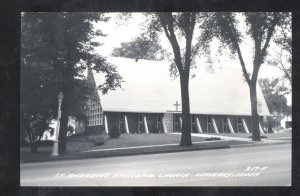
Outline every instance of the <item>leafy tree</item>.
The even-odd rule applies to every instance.
[[[105,73],[106,80],[99,88],[105,93],[120,86],[121,82],[121,77],[118,73],[115,66],[108,63],[106,59],[95,53],[94,48],[101,44],[93,41],[94,36],[103,36],[102,31],[96,31],[93,27],[93,22],[101,21],[105,22],[109,20],[101,13],[69,13],[61,12],[59,13],[22,13],[21,55],[22,63],[21,65],[22,73],[23,90],[21,93],[21,103],[23,107],[21,111],[21,117],[43,115],[46,110],[52,113],[45,117],[55,118],[57,113],[57,95],[61,90],[64,95],[62,107],[61,125],[59,135],[59,153],[62,154],[66,152],[66,138],[68,122],[68,116],[72,116],[76,117],[82,115],[85,108],[86,102],[92,92],[90,85],[83,74],[87,67],[89,67],[99,72]],[[30,101],[31,97],[33,100],[38,99],[32,103]],[[28,123],[24,123],[24,127],[28,126]],[[23,74],[28,71],[28,75]],[[24,120],[23,122],[29,122]]]
[[[287,105],[287,100],[285,96],[285,95],[289,93],[290,89],[286,87],[282,84],[280,84],[280,80],[281,79],[277,78],[272,80],[266,79],[260,79],[259,82],[260,85],[267,104],[270,112],[272,113],[276,112],[278,114],[285,115],[289,115],[291,112],[291,107]],[[267,118],[268,132],[272,133],[273,132],[273,128],[276,124],[276,123],[279,119],[276,117],[268,116]]]
[[[288,13],[270,12],[271,13],[263,12],[265,13],[260,12],[254,13],[252,12],[242,13],[245,18],[245,24],[247,28],[247,33],[254,43],[252,73],[248,72],[243,56],[241,45],[242,41],[246,40],[246,35],[242,36],[241,30],[237,26],[238,22],[237,13],[226,12],[228,13],[217,12],[219,13],[208,13],[209,16],[207,21],[202,24],[206,27],[201,40],[202,46],[207,46],[207,41],[215,37],[219,38],[222,43],[228,46],[233,54],[237,54],[241,65],[244,77],[250,89],[251,111],[252,115],[253,139],[255,141],[260,141],[259,123],[257,109],[257,98],[256,87],[259,70],[265,59],[268,53],[267,52],[270,42],[275,36],[276,29],[283,27],[287,20],[290,20]]]
[[[278,78],[271,80],[264,78],[266,79],[261,79],[259,80],[259,84],[261,88],[267,104],[269,109],[270,113],[276,112],[276,113],[288,115],[290,112],[290,108],[287,104],[287,100],[285,96],[288,92],[289,94],[289,89],[281,84],[280,83],[280,79]]]
[[[268,63],[280,69],[283,73],[283,78],[284,80],[288,80],[290,84],[291,87],[292,85],[292,47],[291,26],[291,20],[289,15],[289,20],[285,20],[283,24],[284,28],[279,29],[281,30],[279,34],[275,39],[275,43],[280,47],[280,51],[274,51],[275,54],[272,56],[271,60],[268,61]]]
[[[180,80],[181,91],[182,111],[182,134],[180,144],[180,146],[188,146],[192,145],[191,136],[190,113],[189,86],[190,72],[191,68],[195,67],[193,63],[193,59],[197,53],[198,49],[197,45],[192,43],[194,34],[194,30],[200,26],[201,18],[202,14],[193,12],[174,13],[170,12],[161,12],[157,13],[146,13],[147,19],[145,22],[146,26],[143,28],[146,30],[146,34],[151,41],[157,39],[161,32],[165,35],[171,46],[173,54],[172,65],[171,63],[170,71],[173,76],[179,76]]]
[[[112,56],[121,57],[131,58],[136,59],[137,62],[139,60],[137,59],[157,60],[162,60],[166,54],[166,51],[162,49],[162,47],[158,44],[156,40],[151,40],[148,38],[144,36],[139,36],[141,37],[136,37],[133,41],[127,42],[123,42],[121,43],[121,47],[115,48],[114,48],[112,52]]]

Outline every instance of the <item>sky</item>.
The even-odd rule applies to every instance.
[[[99,37],[95,39],[99,41],[104,44],[97,48],[96,52],[102,55],[107,57],[111,55],[112,50],[116,47],[120,47],[122,42],[126,42],[131,41],[141,33],[141,26],[145,19],[142,13],[132,13],[130,20],[123,22],[117,19],[118,13],[107,13],[111,18],[108,22],[104,23],[102,22],[95,24],[95,29],[101,29],[103,33],[108,35],[105,37]],[[216,39],[212,43],[210,48],[211,52],[211,58],[213,61],[214,66],[219,66],[231,68],[241,69],[241,66],[237,58],[231,59],[227,48],[224,49],[223,55],[218,54],[218,47],[219,43]],[[268,64],[263,64],[260,69],[259,74],[259,78],[269,78],[269,79],[281,77],[283,73],[279,68],[272,66]],[[248,70],[251,72],[252,70],[252,41],[249,37],[241,46],[242,54]],[[170,44],[163,33],[160,37],[160,43],[163,47],[171,52],[170,48]],[[197,59],[197,64],[205,65],[205,63],[207,60],[207,55]],[[239,28],[244,34],[246,30],[244,22],[239,22]],[[287,97],[289,106],[291,103],[291,94]],[[276,47],[270,44],[270,54],[272,54],[272,50]],[[244,20],[243,19],[242,16],[238,16],[240,21]],[[193,36],[196,37],[197,35]]]

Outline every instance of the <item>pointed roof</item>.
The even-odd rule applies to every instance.
[[[145,112],[156,113],[175,112],[176,108],[175,104],[177,100],[180,104],[177,110],[181,111],[181,95],[179,78],[171,79],[169,71],[169,62],[164,62],[152,61],[139,59],[137,62],[133,59],[116,57],[111,57],[106,60],[116,66],[120,74],[123,78],[122,88],[115,91],[109,91],[107,95],[103,95],[99,92],[102,107],[104,111],[129,112]],[[189,88],[190,96],[190,110],[191,114],[204,114],[227,115],[251,115],[249,88],[243,78],[241,70],[229,68],[214,68],[215,73],[208,73],[204,66],[199,66],[195,71],[196,77],[191,79]],[[257,85],[257,91],[258,101],[261,105],[259,115],[270,115],[259,85]],[[104,80],[104,74],[93,72],[95,82],[98,87]]]

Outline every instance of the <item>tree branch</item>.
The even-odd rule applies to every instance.
[[[175,63],[181,75],[183,72],[183,68],[181,56],[180,49],[176,36],[174,32],[173,21],[172,13],[171,12],[167,12],[163,13],[159,12],[161,13],[158,13],[160,20],[167,37],[171,44],[174,55],[175,61]]]
[[[196,13],[184,13],[184,16],[186,24],[185,32],[186,36],[186,43],[185,60],[185,67],[184,65],[185,73],[185,77],[189,77],[190,68],[191,60],[191,49],[193,34],[195,23]]]
[[[266,51],[270,41],[276,25],[277,25],[279,19],[276,13],[274,13],[274,18],[272,21],[271,25],[268,29],[268,31],[265,43],[262,49],[261,48],[260,49],[262,40],[258,40],[254,38],[255,40],[255,54],[254,65],[253,74],[251,80],[251,82],[256,82],[258,76],[258,72],[263,60],[265,55],[266,55]]]
[[[239,60],[241,64],[243,73],[247,83],[249,84],[247,85],[250,85],[250,81],[251,82],[248,74],[247,71],[242,55],[238,41],[238,40],[234,32],[231,31],[236,29],[235,28],[235,27],[233,22],[231,18],[228,15],[228,20],[230,25],[231,25],[233,29],[232,30],[229,26],[229,33],[232,35],[230,36],[232,41],[235,46],[236,50],[238,54]]]
[[[271,27],[269,29],[267,36],[266,41],[263,48],[262,47],[261,53],[261,57],[263,58],[266,52],[266,50],[268,46],[273,33],[276,25],[277,25],[279,19],[277,14],[275,12],[274,15],[274,19],[273,19]]]

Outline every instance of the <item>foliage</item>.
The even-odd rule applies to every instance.
[[[190,76],[190,71],[194,65],[193,61],[195,56],[198,52],[198,48],[197,45],[192,43],[195,28],[198,28],[201,21],[202,14],[193,12],[174,13],[170,12],[160,12],[158,13],[147,13],[147,19],[144,24],[144,28],[146,31],[144,34],[148,36],[150,40],[154,40],[158,38],[161,33],[164,33],[170,44],[172,49],[173,54],[171,58],[172,62],[170,65],[170,71],[171,75],[180,77],[181,92],[182,108],[182,116],[183,128],[182,135],[180,143],[181,146],[188,146],[192,145],[191,137],[190,116],[190,112],[189,93],[188,89]]]
[[[281,84],[280,85],[280,80],[281,79],[277,78],[272,80],[266,79],[260,79],[259,82],[261,88],[267,104],[270,112],[271,113],[275,112],[279,114],[283,114],[287,115],[290,113],[290,109],[291,109],[287,104],[287,100],[285,96],[289,91],[289,89]]]
[[[291,24],[292,20],[291,19],[291,15],[287,15],[285,19],[286,20],[283,20],[282,26],[279,30],[279,31],[274,40],[274,41],[279,48],[280,48],[279,51],[274,51],[275,54],[269,59],[268,63],[280,69],[283,73],[284,74],[282,79],[290,81],[289,82],[291,87],[292,83],[292,41]]]
[[[138,36],[140,37],[136,37],[133,41],[127,42],[123,42],[121,43],[121,47],[117,48],[114,48],[112,52],[112,56],[121,57],[131,58],[136,59],[137,62],[139,60],[137,59],[157,60],[162,60],[166,55],[166,51],[162,49],[162,48],[156,40],[151,40],[148,38],[144,36]]]
[[[279,28],[285,28],[286,21],[290,20],[289,13],[271,12],[252,12],[242,13],[246,27],[246,34],[244,35],[238,27],[238,13],[225,12],[227,13],[218,12],[216,13],[208,13],[207,20],[203,22],[204,30],[199,40],[201,47],[207,47],[209,42],[215,37],[219,39],[221,43],[229,47],[232,54],[237,54],[241,65],[244,77],[249,87],[250,93],[253,134],[253,140],[257,140],[260,141],[260,137],[258,116],[257,109],[257,102],[256,87],[259,70],[261,66],[264,62],[268,53],[268,48],[272,39],[275,40],[275,35]],[[246,40],[247,37],[253,41],[254,48],[253,49],[253,69],[252,73],[248,72],[241,48],[241,43]]]
[[[104,145],[105,141],[102,137],[99,137],[94,140],[94,145],[97,146]]]
[[[111,138],[117,138],[121,135],[120,131],[118,127],[114,125],[109,132],[110,139]]]
[[[104,72],[106,80],[103,85],[99,87],[103,94],[120,86],[121,82],[121,77],[116,70],[116,67],[110,64],[102,57],[94,52],[94,48],[101,45],[92,39],[96,36],[104,36],[100,30],[96,31],[93,27],[93,23],[99,21],[109,21],[102,13],[74,13],[67,13],[63,12],[55,13],[22,13],[21,22],[21,120],[27,132],[32,130],[26,125],[38,115],[42,115],[46,120],[56,118],[57,110],[57,96],[60,91],[65,95],[62,104],[62,114],[60,132],[60,152],[66,152],[65,146],[68,120],[68,116],[80,117],[84,114],[86,102],[89,98],[92,92],[92,88],[84,75],[85,68],[90,67],[98,72]]]

